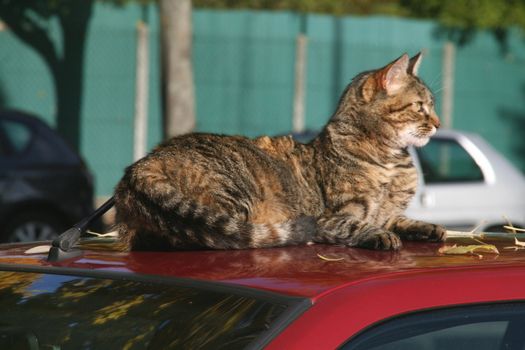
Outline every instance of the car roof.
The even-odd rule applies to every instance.
[[[116,251],[114,243],[85,240],[81,243],[82,251],[79,256],[59,262],[48,262],[46,253],[32,253],[29,249],[44,243],[14,244],[0,244],[0,270],[6,266],[38,267],[53,273],[66,270],[81,274],[86,271],[109,272],[118,272],[125,275],[151,275],[221,283],[232,286],[245,287],[291,296],[297,296],[315,299],[336,290],[375,279],[396,279],[409,274],[413,276],[427,276],[437,271],[454,271],[466,269],[485,269],[493,271],[494,267],[524,267],[525,251],[514,244],[513,238],[503,238],[499,235],[485,237],[484,242],[494,243],[500,254],[482,252],[459,255],[448,255],[445,250],[453,244],[463,246],[480,243],[468,238],[445,243],[429,243],[405,242],[401,251],[376,251],[321,244],[265,249],[214,251],[209,250],[165,252],[130,252]]]

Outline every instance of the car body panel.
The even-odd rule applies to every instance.
[[[301,298],[309,300],[293,322],[288,321],[280,330],[272,333],[273,340],[267,345],[268,349],[334,349],[354,335],[382,320],[415,311],[459,305],[507,301],[525,300],[525,253],[513,242],[514,236],[487,235],[483,240],[497,246],[501,254],[445,255],[443,249],[454,244],[472,244],[472,239],[456,239],[443,243],[427,243],[405,242],[403,249],[397,252],[376,251],[319,244],[307,246],[231,251],[127,252],[118,251],[118,244],[107,241],[85,239],[80,244],[81,250],[78,256],[64,261],[51,263],[46,260],[47,254],[30,252],[38,244],[22,244],[0,245],[0,270],[35,271],[60,274],[87,275],[102,278],[139,279],[143,276],[162,280],[193,281],[197,283],[220,285],[230,288]],[[524,241],[525,236],[517,235]]]
[[[525,277],[524,266],[505,268],[503,273],[499,267],[485,268],[474,267],[453,269],[437,269],[430,274],[425,272],[413,271],[363,280],[357,285],[342,287],[330,293],[329,297],[320,296],[316,301],[315,306],[301,316],[280,334],[267,349],[334,349],[368,328],[387,319],[417,311],[462,305],[521,300],[525,300],[525,283],[515,283]],[[304,337],[305,329],[310,333],[318,334],[318,337]]]

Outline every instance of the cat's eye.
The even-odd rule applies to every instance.
[[[426,115],[429,113],[429,108],[433,108],[431,106],[431,104],[426,105],[423,101],[417,101],[412,103],[412,106],[413,104],[415,110],[419,113]]]
[[[421,101],[415,101],[417,102],[413,102],[412,105],[418,109],[418,111],[424,110],[423,109],[423,104],[425,104]]]

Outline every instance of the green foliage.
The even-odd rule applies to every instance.
[[[400,5],[407,10],[410,16],[435,19],[440,25],[439,33],[446,36],[453,41],[461,45],[468,43],[474,36],[478,30],[488,30],[492,32],[495,38],[499,43],[503,53],[508,52],[507,39],[507,33],[510,28],[515,27],[525,30],[525,0],[427,0],[423,1],[419,0],[400,0]]]
[[[499,30],[511,27],[517,27],[525,29],[525,0],[193,0],[194,7],[199,8],[232,9],[277,10],[285,10],[301,12],[322,13],[337,15],[353,14],[358,15],[364,15],[381,14],[436,19],[444,28],[452,28],[469,31],[478,29]],[[158,0],[98,0],[96,1],[122,5],[133,3],[145,4],[158,2]],[[48,0],[48,4],[60,5],[62,3],[67,3],[67,0]],[[0,0],[0,2],[15,2],[15,0]]]
[[[115,6],[120,7],[130,4],[136,3],[137,4],[143,5],[147,5],[151,3],[156,3],[159,1],[157,0],[92,0],[102,3],[106,3],[111,4]]]
[[[16,37],[34,49],[42,58],[51,72],[54,80],[57,110],[56,115],[56,122],[58,130],[70,145],[78,149],[80,142],[80,109],[82,97],[81,93],[83,70],[84,44],[92,11],[93,1],[59,0],[49,0],[45,1],[35,0],[20,1],[16,0],[0,0],[0,20],[5,23]],[[58,41],[54,39],[50,29],[50,22],[54,19],[58,20],[61,37]]]
[[[352,14],[362,15],[379,14],[403,15],[407,13],[405,9],[399,6],[399,0],[355,0],[351,1],[347,0],[193,0],[194,7],[219,8],[253,9],[266,10],[288,10],[300,12],[326,13],[335,15]]]
[[[492,32],[499,43],[503,51],[507,51],[507,30],[512,27],[517,27],[525,30],[525,0],[193,0],[193,6],[198,7],[228,9],[283,10],[340,15],[350,14],[357,15],[368,15],[377,14],[435,19],[439,24],[439,34],[461,45],[469,42],[474,36],[478,30],[488,30]]]
[[[469,29],[488,29],[492,30],[517,26],[525,29],[525,0],[427,0],[423,1],[419,0],[400,0],[400,5],[407,9],[411,15],[419,17],[424,17],[437,19],[442,26]]]

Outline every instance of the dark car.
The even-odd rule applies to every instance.
[[[38,118],[24,112],[11,111],[0,111],[0,241],[7,242],[44,240],[51,239],[70,225],[93,211],[93,193],[92,176],[79,156],[48,126]]]
[[[48,260],[49,243],[0,244],[0,349],[255,349],[296,350],[362,349],[493,350],[506,349],[523,350],[525,345],[525,254],[520,243],[525,235],[486,235],[476,238],[455,238],[443,243],[406,242],[400,251],[376,251],[321,244],[279,248],[220,251],[124,252],[112,240],[83,238],[64,260]]]

